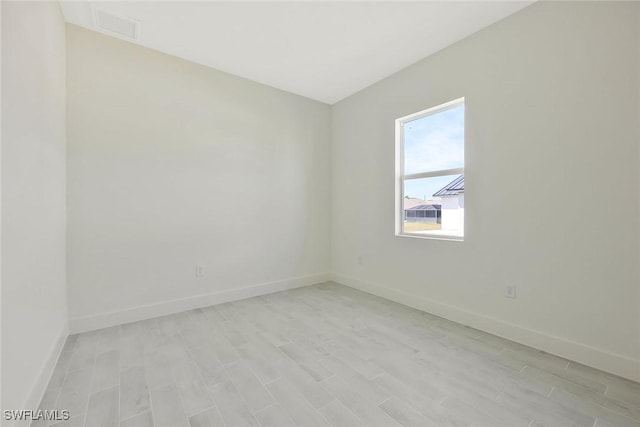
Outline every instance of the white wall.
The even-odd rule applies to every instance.
[[[441,199],[441,218],[442,230],[452,230],[460,232],[464,232],[464,194],[453,196],[442,196]]]
[[[2,1],[2,239],[2,401],[0,405],[3,409],[36,409],[67,331],[67,316],[65,279],[65,26],[57,3],[11,2]]]
[[[69,304],[72,329],[81,330],[274,290],[327,280],[330,267],[330,110],[329,106],[115,39],[67,25],[68,129],[68,248]],[[194,277],[196,263],[204,265],[204,277]]]
[[[585,363],[640,380],[639,189],[638,125],[639,103],[638,4],[629,2],[540,2],[336,104],[333,109],[333,271],[337,280]],[[464,96],[466,109],[465,242],[454,242],[394,237],[394,119]],[[603,204],[609,207],[604,222],[580,212]],[[513,301],[502,296],[506,284],[517,285],[518,298]],[[360,215],[359,206],[368,205],[368,216]]]

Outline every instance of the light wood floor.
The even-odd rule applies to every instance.
[[[640,426],[640,384],[635,383],[340,285],[327,283],[77,335],[68,339],[42,403],[42,409],[68,409],[72,419],[54,426],[230,426],[481,426],[564,426]]]

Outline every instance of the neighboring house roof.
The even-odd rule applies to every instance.
[[[453,196],[458,195],[464,193],[464,175],[461,175],[455,179],[444,187],[432,195],[434,196]]]
[[[404,197],[403,202],[403,207],[405,210],[408,209],[412,209],[417,206],[424,205],[436,205],[440,204],[440,201],[436,200],[425,200],[418,198],[408,197]]]
[[[441,205],[439,204],[425,204],[421,205],[415,206],[411,208],[405,208],[405,210],[417,211],[418,210],[441,210]]]

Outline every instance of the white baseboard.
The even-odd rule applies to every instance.
[[[68,336],[69,329],[69,325],[65,322],[56,340],[49,351],[47,357],[33,385],[25,403],[22,408],[26,410],[36,410],[40,403],[48,385],[65,343]],[[29,421],[14,421],[10,426],[29,425]]]
[[[70,333],[79,333],[156,317],[227,302],[234,301],[290,289],[312,285],[329,281],[331,277],[329,273],[323,273],[266,283],[183,298],[135,307],[83,317],[74,318],[70,319]]]
[[[510,340],[525,345],[617,375],[636,381],[640,381],[640,359],[635,359],[545,333],[478,313],[469,311],[385,286],[357,279],[339,274],[335,274],[331,277],[335,282],[439,316]]]

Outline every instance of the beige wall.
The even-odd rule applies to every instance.
[[[66,338],[67,316],[65,280],[65,34],[64,23],[57,2],[3,2],[2,6],[2,192],[2,292],[2,400],[0,407],[4,409],[35,409],[60,349],[61,339]]]
[[[639,103],[638,4],[629,2],[542,2],[534,5],[338,103],[333,107],[333,240],[332,247],[333,271],[337,280],[610,371],[640,379],[639,191],[638,126]],[[464,96],[466,104],[466,174],[465,239],[464,243],[394,237],[394,119]],[[507,284],[517,285],[517,300],[505,299],[502,294]],[[603,215],[588,214],[593,208]],[[367,206],[365,216],[359,207]]]
[[[330,261],[330,106],[70,25],[67,26],[68,244],[69,303],[72,328],[84,329],[196,306],[302,284],[326,280]],[[204,277],[194,278],[196,263],[204,266]]]

